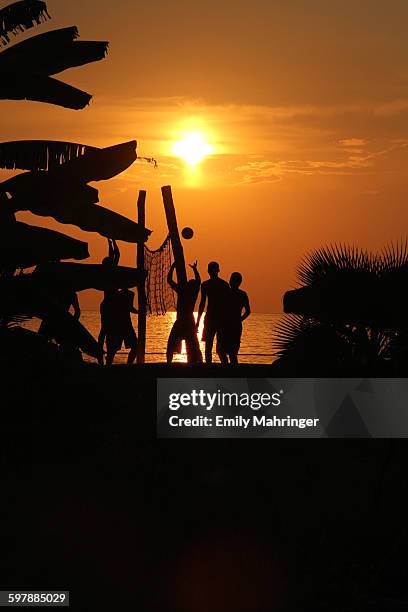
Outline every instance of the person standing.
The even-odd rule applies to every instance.
[[[202,283],[201,288],[201,295],[196,326],[198,328],[207,303],[206,313],[204,319],[204,326],[202,339],[205,343],[205,359],[206,363],[212,363],[212,352],[214,340],[220,328],[223,324],[228,316],[228,297],[230,292],[230,288],[227,282],[219,277],[220,268],[218,262],[212,261],[208,264],[208,273],[210,278]],[[222,363],[225,363],[223,356],[219,355]]]
[[[247,293],[240,289],[242,281],[242,275],[238,272],[233,272],[230,278],[230,290],[228,305],[228,316],[221,327],[218,334],[217,341],[217,351],[223,363],[230,363],[234,365],[238,365],[238,355],[240,347],[242,332],[242,324],[244,320],[248,318],[251,312],[249,300]]]
[[[101,321],[101,328],[98,340],[100,346],[102,349],[105,341],[107,350],[106,365],[112,365],[116,354],[121,349],[123,342],[126,348],[130,349],[128,356],[127,363],[129,365],[133,364],[137,355],[138,340],[131,319],[131,313],[137,314],[138,312],[134,307],[134,293],[127,289],[111,290],[102,302],[100,307]]]

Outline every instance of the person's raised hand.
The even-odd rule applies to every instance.
[[[197,268],[198,263],[197,259],[193,264],[189,264],[190,267],[194,270],[198,269]]]

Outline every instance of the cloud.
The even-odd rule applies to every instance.
[[[264,182],[276,182],[281,180],[282,176],[280,169],[279,162],[259,161],[248,161],[248,163],[238,166],[234,170],[239,173],[242,173],[242,176],[237,184],[248,184]]]
[[[349,139],[344,139],[339,141],[339,144],[346,147],[359,147],[363,146],[367,144],[367,141],[363,139],[355,138],[347,138]]]
[[[370,164],[363,158],[357,158],[341,162],[318,160],[303,161],[301,160],[291,160],[250,162],[236,167],[234,171],[242,175],[236,185],[259,183],[266,182],[270,183],[280,181],[283,177],[295,174],[300,175],[309,176],[319,174],[327,174],[345,175],[356,174],[357,169],[369,168]]]
[[[358,175],[364,173],[380,172],[383,170],[378,167],[378,160],[393,153],[404,149],[408,147],[408,142],[402,140],[376,151],[368,152],[364,155],[352,153],[342,159],[298,160],[268,160],[264,159],[258,160],[248,159],[247,163],[234,167],[235,172],[241,175],[237,185],[267,182],[275,182],[281,180],[286,175],[296,174],[308,176],[315,175]]]

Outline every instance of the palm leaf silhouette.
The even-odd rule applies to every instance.
[[[353,246],[341,245],[335,245],[319,249],[304,258],[298,269],[298,278],[302,286],[292,291],[288,291],[284,296],[284,312],[308,316],[324,321],[335,322],[362,323],[371,323],[375,301],[378,301],[378,281],[380,273],[380,263],[378,258],[370,253]]]
[[[109,43],[105,41],[77,41],[79,34],[76,25],[40,34],[9,47],[0,53],[0,72],[12,73],[16,72],[48,76],[54,75],[67,69],[104,59],[106,55]]]
[[[80,110],[86,107],[92,99],[92,95],[72,86],[50,77],[35,75],[30,75],[10,73],[0,74],[0,99],[17,100],[25,100],[51,104],[74,110]]]
[[[408,325],[406,315],[408,304],[406,289],[408,282],[408,245],[406,240],[389,245],[378,254],[372,253],[353,247],[337,245],[320,249],[307,256],[301,263],[298,270],[298,278],[302,286],[284,294],[284,311],[292,314],[279,325],[275,335],[276,355],[282,358],[294,357],[306,364],[321,352],[330,358],[330,344],[335,333],[341,343],[338,347],[339,356],[344,348],[348,346],[350,362],[364,367],[383,366],[390,361],[402,363],[407,356]]]
[[[318,364],[322,366],[334,364],[336,368],[353,365],[369,367],[373,367],[394,355],[397,344],[392,342],[394,335],[385,330],[377,330],[361,325],[340,325],[336,323],[323,323],[315,319],[293,315],[284,317],[277,325],[274,335],[274,355],[279,359],[291,362],[298,367],[313,369]]]
[[[335,326],[328,323],[323,323],[311,318],[292,315],[283,317],[275,329],[273,346],[275,355],[277,359],[276,365],[283,365],[287,373],[289,368],[290,375],[298,375],[300,370],[304,376],[330,375],[341,370],[350,363],[352,348],[350,343]]]
[[[406,311],[408,304],[405,295],[405,288],[408,281],[408,246],[406,241],[387,246],[380,254],[375,254],[352,247],[342,246],[328,247],[315,252],[305,258],[298,269],[298,278],[304,286],[284,294],[284,312],[289,313],[310,316],[323,321],[340,322],[352,324],[364,324],[376,329],[398,327],[404,324]]]
[[[0,99],[28,100],[46,102],[77,110],[85,107],[93,97],[89,94],[50,77],[67,69],[103,59],[106,55],[109,42],[103,41],[77,41],[78,33],[77,27],[73,26],[38,35],[8,48],[0,54]]]
[[[316,322],[310,319],[301,316],[293,315],[283,316],[275,328],[273,345],[274,349],[274,355],[277,357],[282,357],[292,350],[298,341],[299,336],[304,333],[309,331],[312,327],[316,325]]]
[[[128,168],[136,159],[136,140],[104,148],[90,147],[82,144],[43,140],[45,141],[18,141],[0,144],[0,167],[11,169],[21,168],[31,170],[0,183],[0,192],[9,196],[8,205],[12,211],[28,210],[42,216],[51,216],[61,223],[76,225],[85,231],[99,232],[103,236],[134,243],[141,239],[146,240],[151,232],[145,228],[142,234],[138,224],[121,215],[96,204],[99,200],[98,190],[88,185],[90,181],[108,180]]]
[[[319,249],[306,256],[299,266],[297,272],[299,280],[303,285],[312,285],[327,279],[332,273],[346,272],[368,274],[375,274],[377,270],[377,261],[367,251],[362,251],[356,247],[352,246],[335,244],[335,245]]]
[[[380,256],[380,268],[382,274],[399,269],[408,267],[408,245],[407,240],[394,244],[392,243],[384,248]]]
[[[126,170],[137,158],[136,148],[138,144],[135,140],[108,147],[102,148],[77,143],[47,140],[22,140],[0,143],[0,168],[36,171],[46,170],[49,174],[42,174],[42,183],[49,183],[67,180],[79,183],[87,183],[93,181],[107,180]]]
[[[44,228],[33,226],[20,222],[0,224],[0,270],[6,271],[11,269],[28,268],[43,263],[63,259],[84,259],[89,257],[88,247],[87,243],[75,239],[58,232]]]
[[[38,0],[21,0],[11,4],[0,10],[0,43],[4,45],[10,43],[10,34],[16,35],[41,23],[51,18],[47,10],[46,2]]]
[[[63,182],[54,181],[49,184],[42,172],[38,174],[24,173],[0,184],[0,189],[12,196],[8,200],[8,205],[13,212],[28,210],[35,214],[42,216],[50,216],[59,222],[65,224],[75,225],[84,231],[96,232],[103,236],[132,243],[136,243],[140,240],[146,241],[151,233],[149,229],[141,229],[137,223],[117,213],[94,203],[98,200],[98,190],[87,185],[70,185],[69,181]]]
[[[88,152],[97,150],[97,148],[82,144],[62,141],[40,140],[22,140],[0,143],[0,168],[12,170],[16,169],[33,171],[44,170],[51,170],[73,159],[83,156]]]
[[[137,269],[123,266],[105,266],[102,264],[80,264],[68,262],[61,263],[51,263],[43,265],[37,268],[33,275],[38,284],[47,289],[68,289],[72,291],[77,292],[89,289],[95,289],[101,291],[123,288],[131,288],[135,287],[143,282],[145,275],[142,271]]]

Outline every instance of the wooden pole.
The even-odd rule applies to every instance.
[[[178,229],[176,214],[172,195],[171,186],[164,186],[161,188],[166,217],[173,252],[174,260],[176,265],[177,279],[178,283],[187,283],[187,278],[184,255],[183,249]]]
[[[137,363],[141,364],[145,363],[146,333],[146,279],[144,278],[143,282],[138,284],[137,288],[138,294],[138,308],[139,312],[138,317],[138,346]],[[145,229],[145,209],[146,191],[140,189],[139,193],[137,205],[138,220],[137,220],[139,227]],[[143,239],[137,243],[137,269],[144,272],[145,268],[144,245]]]

